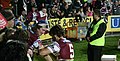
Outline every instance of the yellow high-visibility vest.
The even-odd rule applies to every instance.
[[[99,46],[104,46],[105,42],[105,34],[107,32],[104,32],[104,35],[103,33],[102,37],[99,38],[94,40],[91,42],[90,41],[90,45]],[[91,28],[93,28],[93,32],[91,34],[90,32],[90,37],[94,35],[95,35],[98,30],[99,27],[101,23],[105,23],[104,20],[105,19],[101,19],[98,23],[94,25],[95,24],[91,24]]]

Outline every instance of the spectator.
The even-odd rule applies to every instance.
[[[37,7],[36,0],[31,0],[31,6]]]
[[[120,13],[120,1],[118,1],[118,6],[117,11],[118,9],[118,16]]]
[[[108,13],[108,11],[106,7],[102,7],[100,10],[101,14],[103,15]]]
[[[51,7],[48,5],[51,5],[53,1],[51,0],[45,0],[46,6],[47,6]]]
[[[26,2],[27,8],[27,15],[32,9],[31,0],[27,0]]]
[[[64,36],[64,31],[60,25],[57,25],[53,26],[50,30],[50,32],[49,32],[52,37],[52,39],[54,42],[50,45],[45,48],[44,48],[39,51],[40,53],[40,55],[44,56],[44,57],[49,55],[51,53],[56,54],[58,57],[59,58],[55,61],[73,61],[74,59],[74,51],[73,44],[69,41],[71,40],[68,40],[62,36]]]
[[[118,6],[119,8],[120,6],[120,0]]]
[[[73,16],[72,11],[72,10],[66,2],[65,8],[62,9],[61,11],[62,11],[61,15],[64,17],[69,17]]]
[[[39,12],[40,16],[38,20],[40,24],[41,23],[48,24],[48,17],[47,19],[48,16],[46,8],[42,8],[41,12],[40,10]]]
[[[92,1],[94,0],[89,0],[87,1],[88,3],[88,7],[89,5],[91,9],[92,7]]]
[[[86,16],[87,5],[88,7],[87,0],[81,0],[81,2],[83,5],[82,4],[83,11],[85,14]]]
[[[114,6],[113,4],[113,10],[114,8],[113,14],[118,15],[120,14],[120,1],[116,1],[115,4]]]
[[[28,13],[27,17],[28,21],[29,22],[33,22],[31,21],[36,22],[39,20],[39,15],[40,17],[38,10],[37,12],[37,8],[33,6],[32,9],[32,11]]]
[[[116,2],[118,0],[111,0],[112,2]]]
[[[45,3],[43,3],[38,7],[38,11],[41,11],[43,7],[44,9],[45,7]]]
[[[74,5],[75,9],[78,9],[82,7],[82,5],[80,1],[81,0],[75,0]]]
[[[41,5],[42,6],[45,2],[45,0],[43,0],[43,2],[40,1],[42,0],[34,0],[39,11]]]
[[[60,18],[61,12],[62,11],[58,10],[58,8],[54,5],[50,11],[49,10],[50,18]]]
[[[59,1],[57,0],[53,0],[52,6],[55,5],[58,7],[59,5]]]
[[[27,41],[29,37],[28,38],[28,33],[27,32],[20,29],[18,30],[12,29],[8,29],[8,31],[7,29],[3,38],[3,41],[7,41],[3,44],[3,47],[0,51],[0,61],[29,61],[29,59],[30,59],[32,58],[28,58],[27,55],[27,47],[28,49],[27,45]]]
[[[113,15],[119,15],[119,13],[118,10],[119,12],[118,8],[119,10],[118,1],[115,1],[113,5],[112,11],[113,9]]]
[[[22,11],[26,10],[27,13],[27,9],[26,0],[18,0],[17,3],[17,12],[19,17],[22,13]]]
[[[13,13],[15,16],[16,18],[18,15],[17,8],[17,4],[18,0],[11,0],[12,8]]]
[[[22,22],[18,20],[17,22],[16,20],[15,28],[18,29],[23,29],[22,24]]]
[[[94,4],[93,9],[101,9],[101,0],[98,0],[94,1]]]
[[[11,0],[0,0],[0,5],[1,5],[3,9],[7,9],[11,7],[11,2],[10,4]]]
[[[72,3],[72,1],[70,0],[65,0],[65,2],[69,5],[73,4]]]
[[[27,15],[31,10],[32,12],[32,7],[34,7],[38,8],[37,4],[35,0],[28,0],[26,1],[27,7]]]
[[[36,3],[43,4],[41,3],[45,3],[45,0],[36,0]]]
[[[5,19],[6,19],[7,22],[7,25],[5,26],[5,28],[2,28],[2,29],[0,28],[0,52],[2,48],[3,48],[5,43],[7,42],[3,40],[3,38],[4,36],[3,35],[5,35],[5,31],[10,28],[13,28],[14,25],[14,16],[13,13],[10,10],[2,10],[2,11],[0,11],[0,14],[3,15],[4,18],[6,18],[4,19],[3,22],[5,21]],[[0,25],[2,23],[2,25],[4,24],[2,22],[0,22]],[[0,21],[2,21],[2,19],[0,18]],[[0,60],[0,61],[3,61],[3,60]],[[2,54],[0,54],[1,56]],[[1,16],[2,17],[2,16]]]
[[[10,11],[6,10],[2,10],[0,13],[4,16],[8,24],[6,25],[4,29],[0,29],[0,49],[1,47],[1,41],[2,43],[1,39],[2,41],[2,37],[4,34],[5,30],[9,29],[7,28],[12,28],[14,25],[14,17],[13,13],[9,10]],[[2,16],[1,15],[1,17],[2,17]]]
[[[83,11],[83,8],[81,8],[80,11],[80,15],[82,18],[83,21],[86,16]]]
[[[31,3],[35,4],[31,6],[36,6],[38,10],[41,10],[41,8],[45,7],[45,0],[31,0]]]
[[[20,17],[16,19],[15,24],[16,24],[16,27],[20,28],[19,27],[22,27],[22,29],[27,30],[27,25],[28,25],[26,16],[27,16],[27,12],[24,11],[22,11],[22,15]],[[18,25],[19,23],[21,23],[21,25]],[[17,25],[18,25],[18,26]]]
[[[15,27],[16,29],[20,29],[27,30],[27,27],[24,22],[21,21],[17,19],[15,21]]]
[[[27,18],[26,20],[27,12],[23,11],[22,12],[22,13],[20,17],[18,19],[23,22],[26,22]]]
[[[80,12],[81,9],[80,8],[76,10],[75,16],[76,22],[81,22],[82,21],[81,10]]]
[[[62,11],[64,8],[66,3],[65,0],[61,0],[60,5],[60,10]]]
[[[108,14],[111,15],[112,15],[112,7],[108,6],[107,8],[108,10]]]
[[[108,1],[107,2],[107,7],[109,16],[110,15],[112,15],[112,5],[114,3],[110,0]]]
[[[92,16],[93,16],[93,12],[91,10],[89,6],[86,12],[86,16],[89,16],[87,17]]]

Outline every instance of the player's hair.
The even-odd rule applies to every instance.
[[[28,34],[26,31],[19,29],[18,30],[12,29],[8,29],[5,33],[5,34],[3,38],[3,41],[6,43],[3,43],[3,46],[0,51],[0,61],[28,61],[27,52],[28,48],[27,50],[27,46]]]
[[[42,28],[43,27],[38,24],[34,24],[36,25],[33,27],[32,26],[32,31],[36,33],[38,31],[36,30]]]
[[[64,32],[63,28],[59,25],[56,25],[51,28],[49,33],[51,36],[56,35],[59,37],[64,36]]]

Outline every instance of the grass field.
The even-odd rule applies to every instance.
[[[117,55],[117,61],[120,61],[120,50],[117,50],[118,41],[120,37],[120,36],[118,37],[119,36],[115,37],[106,37],[106,42],[105,46],[103,50],[103,54],[110,55]],[[87,42],[85,41],[75,41],[77,42],[73,42],[74,46],[75,54],[75,60],[73,61],[87,61],[87,52],[86,54],[87,50]],[[37,56],[36,55],[34,61],[44,61],[44,60],[40,58]]]

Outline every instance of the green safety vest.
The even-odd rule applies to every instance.
[[[105,35],[106,32],[104,32],[103,36],[99,38],[94,40],[91,42],[90,41],[90,45],[99,46],[104,46],[105,42],[105,37],[104,39]],[[95,24],[91,24],[91,28],[93,28],[93,32],[91,34],[90,32],[90,37],[94,35],[95,35],[98,30],[99,27],[101,23],[105,23],[104,20],[105,19],[101,19],[98,23],[94,25]]]

